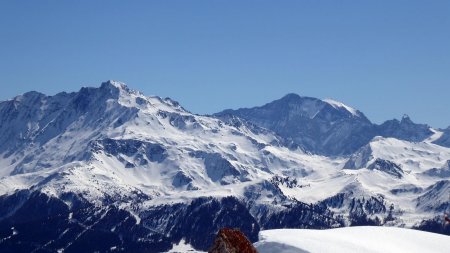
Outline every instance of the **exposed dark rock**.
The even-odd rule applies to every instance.
[[[403,171],[400,165],[390,161],[378,158],[366,168],[373,170],[378,170],[399,178],[402,178],[403,174]]]
[[[175,187],[182,187],[187,185],[192,182],[192,179],[183,172],[182,171],[178,171],[180,172],[177,172],[172,181],[172,185]]]
[[[403,140],[412,141],[419,142],[417,141],[422,141],[433,134],[428,125],[424,124],[417,124],[412,121],[407,115],[404,115],[400,121],[396,119],[390,120],[383,123],[382,125],[378,126],[378,135],[385,137],[391,137]]]
[[[368,144],[359,149],[356,153],[352,154],[349,159],[346,163],[343,168],[346,169],[358,169],[366,167],[367,163],[373,158],[372,151],[373,153],[371,146]]]
[[[256,249],[250,241],[246,238],[244,234],[237,229],[223,228],[218,233],[213,245],[208,252],[211,253],[257,253]]]
[[[406,185],[402,185],[401,187],[395,188],[389,191],[392,193],[396,195],[402,194],[405,193],[421,193],[423,190],[423,188],[413,185],[408,184]]]
[[[450,147],[450,125],[448,128],[441,130],[444,132],[442,136],[434,142],[435,144],[447,147]]]
[[[236,177],[240,175],[240,173],[227,159],[223,158],[221,154],[217,153],[210,153],[203,151],[194,151],[190,153],[190,156],[197,158],[202,159],[204,163],[206,172],[209,177],[210,177],[212,181],[220,181],[223,185],[228,183],[224,178],[228,176]]]
[[[450,209],[450,201],[448,198],[448,189],[450,189],[450,180],[441,180],[425,189],[423,194],[419,196],[416,200],[416,205],[420,210],[427,211],[431,211],[444,212]],[[442,196],[443,192],[446,195]]]
[[[449,160],[440,168],[433,168],[426,171],[422,173],[422,174],[433,177],[438,177],[442,178],[446,177],[450,177],[450,160]]]

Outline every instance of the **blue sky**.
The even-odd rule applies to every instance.
[[[436,127],[447,127],[450,123],[450,1],[417,1],[411,0],[381,1],[338,0],[322,1],[224,1],[213,0],[207,1],[40,1],[0,1],[0,101],[30,90],[35,90],[48,94],[54,94],[60,91],[76,91],[82,86],[98,86],[102,81],[110,79],[124,81],[132,88],[149,95],[167,96],[179,101],[183,106],[195,113],[211,113],[226,109],[260,105],[292,92],[302,95],[339,100],[362,111],[373,121],[379,123],[387,119],[400,118],[404,113],[409,114],[414,121],[426,123]]]

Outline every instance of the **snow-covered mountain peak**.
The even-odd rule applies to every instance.
[[[254,124],[268,129],[273,131],[282,137],[301,147],[306,151],[318,154],[333,155],[337,155],[350,154],[364,145],[373,137],[372,134],[375,130],[373,124],[360,112],[350,107],[338,102],[332,101],[327,102],[313,97],[304,97],[291,93],[279,99],[258,107],[248,108],[243,108],[236,110],[228,110],[215,114],[215,116],[221,117],[227,114],[232,114]]]
[[[162,98],[158,96],[146,96],[142,93],[138,91],[129,88],[125,83],[119,81],[109,80],[102,83],[100,88],[84,88],[92,91],[94,93],[99,93],[101,97],[106,99],[108,103],[115,103],[125,107],[134,108],[150,113],[150,112],[155,113],[159,111],[175,112],[180,113],[186,113],[187,111],[176,101],[169,98]]]
[[[143,94],[137,91],[130,89],[125,83],[118,81],[113,80],[109,80],[107,81],[102,83],[100,87],[98,88],[93,88],[91,89],[98,90],[106,95],[111,95],[111,98],[116,98],[118,99],[122,97],[123,98],[127,98],[133,96],[144,96]]]
[[[361,116],[361,113],[357,110],[349,106],[344,104],[344,103],[331,99],[330,100],[329,98],[321,100],[329,104],[335,108],[338,109],[338,108],[342,108],[346,110],[354,116],[357,117]]]
[[[119,81],[111,80],[107,80],[109,81],[103,82],[101,86],[110,86],[120,89],[125,90],[129,90],[128,86],[123,82]]]

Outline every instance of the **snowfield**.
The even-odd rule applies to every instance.
[[[427,252],[450,252],[450,238],[449,236],[408,229],[392,227],[348,227],[326,230],[294,229],[286,229],[266,230],[260,232],[260,241],[254,244],[259,252],[262,253],[276,252],[281,253],[301,253],[308,252],[312,253],[319,252],[343,252],[347,253],[356,252],[381,252],[379,253],[396,252],[420,253]]]

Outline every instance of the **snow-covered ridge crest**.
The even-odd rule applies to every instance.
[[[101,85],[110,85],[123,90],[129,90],[128,86],[123,82],[114,80],[109,80],[105,82]]]
[[[346,110],[352,114],[354,116],[360,116],[360,112],[357,110],[341,102],[329,98],[321,100],[329,104],[335,108],[338,109],[338,108],[342,108]]]
[[[162,98],[158,96],[147,96],[139,91],[131,89],[123,82],[119,81],[111,80],[107,80],[109,81],[103,82],[99,90],[105,90],[112,94],[111,101],[109,102],[113,102],[117,101],[120,105],[127,107],[131,107],[136,108],[142,110],[150,111],[161,110],[170,112],[174,112],[183,113],[187,112],[178,102],[169,98]],[[96,87],[91,89],[97,89]]]

